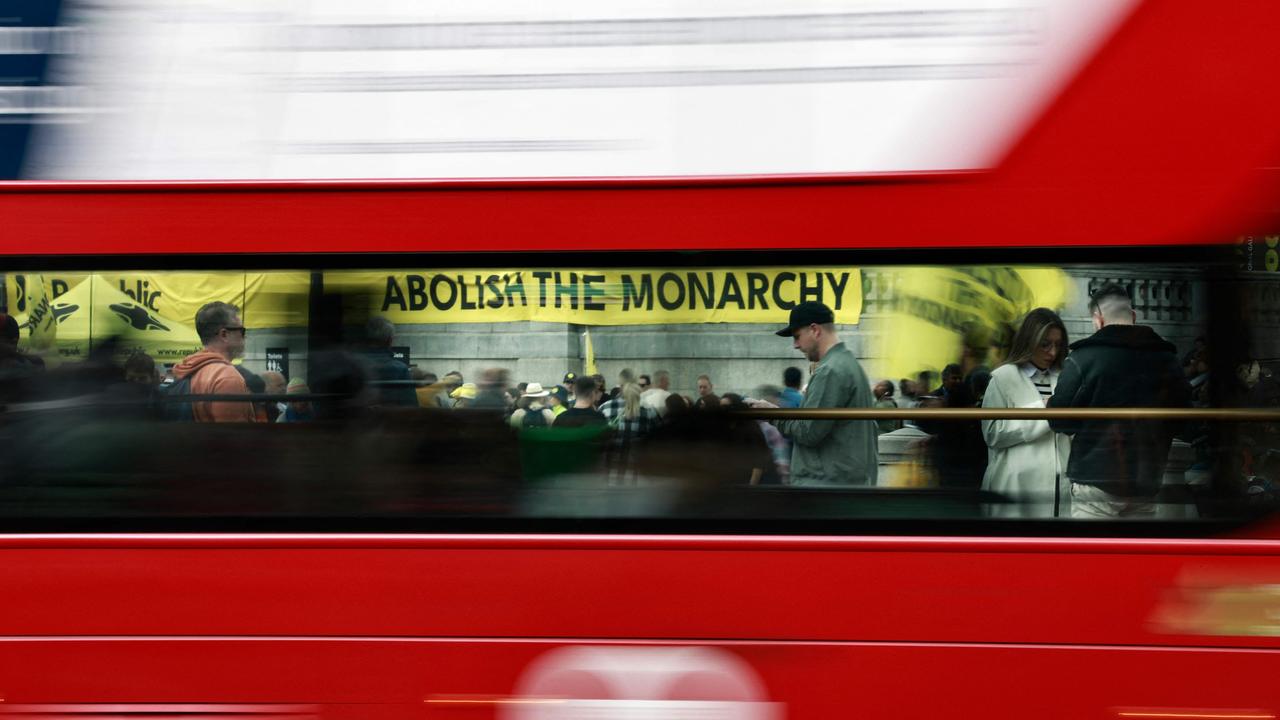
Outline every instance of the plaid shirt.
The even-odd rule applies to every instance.
[[[625,403],[620,396],[604,404],[600,409],[612,431],[607,448],[606,465],[609,481],[616,483],[636,480],[634,449],[659,423],[659,417],[651,408],[641,405],[635,416],[629,418],[624,415]]]

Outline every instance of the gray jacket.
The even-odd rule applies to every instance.
[[[782,420],[776,425],[794,444],[791,466],[791,483],[798,485],[876,485],[878,463],[876,423],[869,420]],[[811,379],[802,408],[870,408],[873,403],[871,389],[860,364],[842,342],[830,349],[819,364]]]

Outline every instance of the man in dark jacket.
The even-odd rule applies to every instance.
[[[1139,326],[1127,291],[1116,284],[1105,284],[1094,293],[1089,305],[1096,334],[1072,344],[1048,408],[1129,407],[1186,408],[1190,403],[1190,389],[1184,377],[1173,345],[1160,338],[1150,327]],[[1159,490],[1172,439],[1181,426],[1179,422],[1112,420],[1049,420],[1053,430],[1074,436],[1066,473],[1072,484],[1072,518],[1154,517],[1156,495]]]

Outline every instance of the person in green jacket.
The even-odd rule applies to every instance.
[[[791,485],[875,485],[878,471],[877,426],[872,420],[783,420],[776,423],[779,430],[794,443],[791,464]],[[818,364],[811,377],[802,408],[870,408],[873,403],[871,388],[864,372],[854,355],[837,337],[833,311],[823,303],[808,300],[791,309],[789,326],[777,332],[777,336],[793,338],[794,347],[804,353],[809,360]]]

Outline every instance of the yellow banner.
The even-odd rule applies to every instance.
[[[25,327],[28,340],[28,349],[39,351],[47,350],[53,347],[56,341],[56,323],[50,304],[45,283],[40,275],[26,276],[23,290],[24,300],[23,304],[27,312]]]
[[[371,313],[380,314],[399,324],[535,321],[598,325],[693,323],[761,323],[786,325],[790,308],[804,300],[822,301],[833,309],[837,323],[857,324],[862,306],[861,275],[856,267],[808,267],[802,268],[654,269],[481,269],[324,273],[325,293],[343,293],[351,304],[359,303]]]
[[[241,308],[244,324],[250,328],[306,327],[310,274],[305,271],[251,272],[172,271],[152,272],[96,273],[99,281],[127,296],[134,302],[156,316],[194,327],[195,314],[202,305],[216,300],[231,303]],[[59,298],[74,290],[90,277],[89,273],[54,273],[43,274],[46,297],[57,307]],[[41,275],[13,274],[5,278],[9,305],[16,317],[26,317],[30,302],[25,291],[31,287],[31,279]]]

